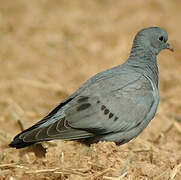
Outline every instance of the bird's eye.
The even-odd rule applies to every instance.
[[[159,39],[161,42],[164,40],[163,36],[160,36]]]

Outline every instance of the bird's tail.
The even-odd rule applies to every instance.
[[[19,138],[19,134],[18,134],[9,145],[10,147],[17,148],[17,149],[26,147],[37,143],[36,141],[30,142],[24,142],[23,139]]]
[[[10,147],[14,147],[18,149],[21,148],[22,148],[38,143],[42,141],[45,141],[45,139],[50,140],[52,139],[47,139],[47,136],[44,132],[44,138],[42,135],[41,140],[39,136],[38,138],[38,134],[42,131],[46,129],[46,127],[42,128],[38,125],[36,124],[31,127],[27,129],[16,135],[12,141],[9,145]]]
[[[61,136],[62,132],[67,131],[67,129],[70,129],[70,126],[66,126],[66,122],[65,117],[57,117],[57,119],[52,118],[59,110],[73,99],[74,98],[70,98],[65,101],[61,103],[54,109],[45,117],[40,121],[31,127],[27,129],[15,136],[13,140],[9,145],[10,147],[21,148],[35,144],[42,141],[48,141],[54,139],[60,139],[62,135]]]
[[[65,118],[63,118],[49,124],[43,123],[44,120],[39,122],[33,126],[25,130],[19,134],[15,136],[13,140],[9,145],[10,147],[21,148],[32,145],[38,143],[42,141],[47,141],[55,139],[71,140],[75,140],[87,138],[94,136],[94,134],[90,132],[84,131],[86,130],[77,129],[73,128],[68,125],[68,123]]]

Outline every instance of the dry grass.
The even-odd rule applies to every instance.
[[[33,0],[29,1],[23,0],[6,1],[0,0],[0,80],[0,106],[1,112],[0,121],[1,125],[0,132],[0,179],[14,180],[19,179],[91,179],[97,180],[101,179],[114,180],[126,179],[133,180],[147,180],[151,179],[158,180],[181,180],[181,156],[180,152],[181,144],[181,61],[181,40],[180,36],[181,22],[181,0],[147,0],[124,1],[96,0],[89,1],[81,0],[74,1],[58,0]],[[135,33],[142,28],[149,26],[160,26],[166,29],[169,35],[169,39],[175,50],[174,54],[164,50],[159,56],[160,80],[159,84],[161,99],[157,115],[141,135],[131,142],[122,146],[117,146],[113,143],[101,142],[93,145],[89,148],[76,142],[53,141],[38,147],[19,150],[9,148],[8,144],[16,133],[38,121],[44,116],[64,98],[69,95],[88,78],[98,72],[121,63],[127,58]]]

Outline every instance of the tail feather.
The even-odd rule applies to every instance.
[[[40,121],[34,125],[27,129],[15,136],[13,140],[9,145],[11,147],[19,148],[23,148],[37,143],[43,141],[48,141],[56,138],[54,138],[50,137],[48,133],[49,129],[52,129],[52,135],[57,135],[57,131],[59,131],[60,135],[63,128],[63,130],[65,129],[64,124],[65,118],[59,119],[58,118],[56,122],[47,126],[46,125],[47,122],[51,120],[51,119],[59,110],[73,99],[73,97],[70,97],[61,103],[54,109],[45,117]],[[55,128],[54,129],[50,128],[51,126]],[[44,134],[41,133],[42,129],[44,133]],[[44,124],[45,125],[44,127],[42,126]],[[59,127],[57,126],[58,124],[59,126]],[[41,126],[43,127],[41,128],[40,128]],[[38,134],[39,136],[38,138]]]
[[[25,142],[21,139],[18,137],[17,138],[15,137],[11,143],[9,145],[10,147],[17,148],[17,149],[22,148],[35,144],[37,142]]]
[[[94,134],[87,131],[86,130],[76,129],[69,126],[65,118],[65,117],[47,126],[37,126],[37,124],[25,130],[16,136],[15,136],[13,140],[9,145],[11,147],[19,148],[23,148],[37,143],[43,141],[49,141],[55,139],[74,140],[87,138],[95,136],[94,135]]]

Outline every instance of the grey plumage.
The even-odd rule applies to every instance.
[[[38,123],[17,135],[10,144],[11,147],[22,148],[42,141],[46,141],[55,139],[74,140],[82,139],[92,142],[96,142],[100,140],[105,141],[113,141],[120,144],[126,143],[137,136],[148,124],[152,120],[155,115],[159,101],[158,84],[158,76],[157,59],[156,57],[161,50],[166,49],[173,50],[168,43],[168,35],[164,30],[158,27],[145,28],[136,34],[129,57],[125,63],[107,70],[96,75],[84,83],[77,91],[60,103],[57,107]]]

